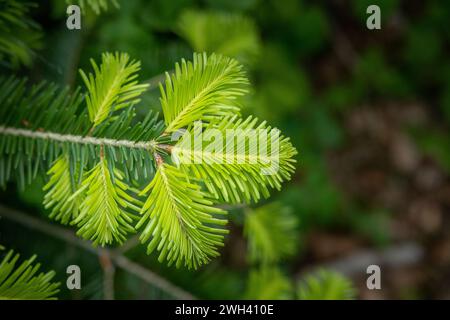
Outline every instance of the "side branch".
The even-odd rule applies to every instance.
[[[25,129],[0,126],[0,135],[5,135],[29,138],[34,139],[52,140],[53,141],[67,143],[72,143],[90,145],[101,145],[115,147],[121,147],[138,149],[153,150],[156,146],[155,141],[138,141],[138,142],[127,140],[118,140],[106,138],[102,138],[86,136],[81,136],[66,134],[62,134],[50,132],[45,132],[29,130]]]
[[[107,253],[113,263],[130,273],[138,277],[144,281],[157,288],[168,293],[177,299],[188,300],[196,299],[193,295],[180,288],[157,274],[130,260],[123,255],[112,250],[94,248],[90,243],[79,238],[69,230],[43,221],[16,210],[0,205],[0,218],[4,217],[31,229],[36,230],[84,249],[100,257]]]

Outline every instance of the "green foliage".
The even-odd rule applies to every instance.
[[[77,233],[84,238],[93,240],[94,245],[99,243],[102,245],[111,243],[115,240],[121,243],[125,240],[127,232],[134,232],[134,228],[131,224],[134,216],[130,212],[130,210],[137,212],[140,210],[141,202],[132,195],[133,189],[123,182],[123,176],[116,167],[110,172],[106,158],[101,158],[100,162],[89,172],[88,171],[80,189],[67,200],[70,200],[78,197],[84,193],[79,215],[73,220],[72,224],[76,224],[80,228]]]
[[[83,51],[80,57],[79,67],[85,70],[90,67],[90,58],[100,56],[108,47],[115,51],[126,52],[133,58],[141,61],[141,68],[140,75],[141,79],[149,79],[173,68],[174,61],[178,61],[182,58],[192,56],[192,50],[183,42],[174,37],[166,42],[165,35],[170,34],[181,8],[174,12],[169,12],[167,18],[160,7],[167,7],[169,11],[171,7],[178,8],[180,2],[191,0],[166,1],[162,0],[147,1],[143,0],[134,1],[120,1],[120,10],[110,10],[105,14],[98,16],[93,13],[84,18],[83,29],[87,33],[81,33],[88,38],[83,44]],[[78,33],[59,31],[57,39],[53,40],[59,47],[52,47],[48,54],[52,61],[56,61],[62,66],[69,64],[67,71],[69,75],[73,77],[73,71],[70,67],[71,56],[66,53],[70,46],[76,48],[79,38]],[[142,98],[146,100],[152,99],[151,106],[158,109],[158,91],[147,91]],[[95,20],[95,26],[89,28],[87,19]]]
[[[86,106],[78,89],[71,94],[52,85],[43,83],[27,88],[26,82],[13,78],[0,78],[0,102],[6,107],[1,110],[0,133],[0,182],[5,185],[14,170],[18,171],[21,186],[31,181],[43,167],[51,177],[45,187],[44,206],[52,209],[50,217],[65,224],[76,225],[80,236],[102,246],[116,242],[122,243],[130,232],[134,232],[134,212],[140,212],[141,218],[136,227],[145,226],[140,238],[143,243],[149,241],[147,252],[159,251],[159,261],[195,269],[217,256],[227,230],[219,228],[228,222],[220,217],[226,212],[213,206],[222,201],[258,200],[261,194],[268,196],[268,187],[280,189],[282,182],[289,179],[295,168],[293,156],[297,153],[288,139],[279,135],[279,131],[250,117],[245,120],[230,116],[239,112],[235,99],[245,93],[248,81],[241,67],[235,60],[218,55],[194,54],[194,61],[177,64],[174,75],[167,77],[165,89],[161,84],[161,100],[166,126],[150,111],[142,122],[136,119],[135,106],[146,86],[136,81],[140,62],[130,61],[127,54],[102,54],[100,67],[92,60],[94,73],[87,75],[84,71],[80,71],[88,91]],[[255,162],[255,150],[240,144],[234,154],[224,148],[211,152],[206,145],[201,147],[211,161],[231,154],[231,161],[209,169],[207,161],[184,167],[181,155],[186,157],[185,138],[174,146],[167,133],[186,127],[190,131],[195,120],[203,120],[209,124],[199,128],[207,135],[210,128],[225,135],[227,129],[238,129],[242,140],[251,129],[265,129],[270,153]],[[135,187],[147,182],[147,187],[139,194],[147,199],[142,203]],[[280,161],[272,173],[267,171],[274,160]],[[170,154],[178,166],[170,165]],[[233,176],[233,180],[227,181],[228,176]],[[238,192],[232,191],[238,185]]]
[[[282,117],[293,113],[307,106],[310,101],[311,93],[310,83],[302,67],[292,68],[296,63],[289,52],[284,51],[282,47],[276,44],[271,43],[263,45],[264,59],[271,63],[264,63],[255,70],[255,77],[257,82],[257,86],[247,108],[257,115],[267,120],[278,120]],[[275,105],[277,112],[274,112]]]
[[[193,129],[187,132],[174,147],[172,153],[175,163],[179,164],[181,168],[204,183],[208,191],[221,202],[239,203],[244,202],[258,201],[261,197],[268,197],[270,188],[280,189],[283,181],[289,180],[295,169],[295,159],[292,158],[298,153],[287,138],[279,135],[279,130],[266,125],[265,121],[258,125],[258,119],[250,117],[244,120],[235,116],[223,118],[218,124],[210,124],[202,131]],[[201,135],[205,144],[197,150],[194,141],[200,141]],[[266,150],[261,150],[262,140],[267,144]],[[235,140],[228,132],[236,132]],[[229,147],[233,142],[237,143],[235,147]]]
[[[114,55],[105,54],[103,63],[99,69],[94,65],[98,77],[91,82],[98,83],[99,78],[105,82],[91,90],[91,96],[102,96],[101,108],[92,107],[97,98],[86,100],[95,126],[91,126],[86,109],[81,107],[82,96],[76,91],[73,95],[69,95],[67,90],[59,90],[55,85],[39,84],[28,90],[25,81],[20,81],[13,78],[3,79],[0,90],[4,102],[16,108],[2,108],[4,115],[1,131],[3,135],[0,144],[2,155],[0,159],[0,180],[4,185],[11,176],[12,169],[19,171],[19,181],[22,186],[33,179],[41,167],[52,166],[49,171],[51,179],[44,189],[48,192],[43,202],[47,208],[53,207],[50,217],[62,222],[76,224],[79,228],[79,234],[101,244],[111,243],[113,239],[122,242],[126,233],[135,230],[130,225],[130,217],[123,212],[124,208],[138,210],[136,206],[141,202],[127,194],[131,188],[123,181],[124,177],[116,166],[125,170],[125,176],[130,180],[130,172],[135,178],[143,173],[147,178],[154,171],[151,156],[148,151],[157,135],[162,132],[162,123],[157,122],[155,114],[149,113],[147,118],[140,122],[134,122],[134,112],[131,106],[135,101],[136,93],[129,89],[135,87],[140,94],[142,86],[136,84],[134,72],[139,64],[133,62],[131,67],[127,66],[127,55]],[[113,117],[116,121],[99,123],[112,115],[104,109],[117,110],[130,107],[119,115]],[[99,70],[115,70],[120,77]],[[108,77],[116,78],[116,81],[108,81]],[[118,87],[115,82],[122,83]],[[103,111],[95,113],[91,111]]]
[[[112,123],[105,123],[92,129],[86,108],[82,105],[83,97],[78,90],[71,94],[67,89],[61,89],[56,85],[43,82],[28,88],[27,81],[11,78],[0,78],[0,99],[3,107],[0,111],[0,133],[2,137],[0,141],[0,184],[4,186],[11,177],[13,169],[18,178],[19,185],[23,188],[26,183],[30,183],[42,169],[49,168],[60,155],[68,155],[70,160],[70,170],[74,173],[74,167],[79,166],[81,178],[85,167],[96,163],[100,157],[101,145],[103,145],[105,157],[119,163],[129,178],[130,174],[137,177],[143,173],[146,178],[152,173],[152,158],[147,150],[163,130],[163,124],[157,120],[157,114],[149,113],[143,121],[136,121],[134,109],[130,108],[120,114],[116,121]]]
[[[388,20],[388,18],[392,16],[400,6],[400,1],[398,0],[352,0],[351,5],[353,12],[358,19],[364,24],[368,16],[367,12],[367,8],[371,5],[376,5],[380,7],[381,14],[381,18],[383,22]]]
[[[108,6],[113,6],[117,8],[119,7],[119,5],[118,0],[66,0],[67,5],[68,4],[78,4],[84,13],[87,9],[87,7],[91,8],[97,15],[101,13],[102,11],[106,11],[108,10]]]
[[[356,295],[356,291],[351,281],[337,272],[321,269],[317,273],[304,277],[299,281],[296,294],[298,299],[303,300],[348,300],[355,299]],[[253,269],[250,273],[245,294],[245,299],[271,300],[272,299],[291,299],[295,296],[293,288],[290,281],[278,268],[264,266],[257,269]]]
[[[132,105],[140,101],[137,97],[141,95],[147,88],[149,84],[139,84],[137,80],[137,73],[140,68],[140,62],[130,60],[128,54],[114,54],[106,53],[102,55],[102,61],[100,69],[92,58],[91,63],[95,73],[87,75],[80,69],[80,73],[89,92],[89,96],[86,97],[88,111],[91,121],[96,126],[105,120],[113,112]]]
[[[79,171],[75,166],[74,171],[71,171],[68,157],[62,156],[56,160],[54,164],[47,173],[51,177],[43,189],[46,192],[43,204],[46,209],[53,208],[49,216],[52,220],[59,221],[63,224],[67,224],[78,217],[80,209],[80,206],[83,200],[80,194],[75,195],[76,190],[80,187],[78,183],[74,182],[78,180]]]
[[[311,156],[306,158],[302,157],[305,169],[305,174],[302,178],[302,184],[291,186],[284,191],[284,198],[285,202],[296,209],[301,218],[301,229],[308,230],[317,226],[331,226],[339,220],[339,213],[342,209],[342,202],[341,193],[333,183],[330,178],[326,173],[326,164],[320,159]]]
[[[299,300],[349,300],[355,298],[355,290],[350,280],[336,272],[324,270],[320,270],[316,274],[305,277],[298,285],[297,293]]]
[[[441,107],[441,111],[444,115],[447,123],[450,124],[450,77],[449,75],[444,84],[444,91],[440,100]],[[450,71],[450,63],[445,70]]]
[[[243,62],[252,62],[258,54],[260,49],[260,41],[255,23],[250,19],[240,14],[209,11],[187,10],[180,15],[177,31],[190,45],[197,52],[205,51],[210,53],[215,52],[235,58]]]
[[[54,295],[59,291],[59,283],[51,282],[55,275],[54,270],[47,273],[38,273],[40,268],[40,264],[32,264],[36,259],[35,255],[21,263],[18,267],[16,265],[19,259],[19,254],[14,254],[11,249],[6,255],[0,264],[0,300],[8,299],[21,300],[34,300],[55,299]]]
[[[211,299],[235,299],[242,295],[242,283],[243,279],[242,274],[226,266],[223,265],[217,264],[211,265],[198,273],[190,273],[195,276],[196,290],[200,293],[197,295],[204,297],[211,297]],[[186,275],[182,273],[181,277],[186,279]]]
[[[145,1],[135,1],[141,18],[145,30],[150,30],[172,32],[176,24],[178,18],[185,8],[194,4],[194,0],[174,0],[170,1],[162,0]],[[158,45],[158,51],[160,48]]]
[[[426,154],[432,156],[439,164],[445,171],[450,173],[450,146],[448,143],[450,136],[447,132],[443,132],[438,129],[430,129],[426,130],[416,129],[413,133],[418,144],[420,149]]]
[[[352,212],[349,210],[349,214],[345,217],[346,225],[347,223],[354,233],[364,237],[371,241],[375,245],[381,247],[388,245],[391,239],[391,233],[389,230],[389,212],[381,210],[372,210],[363,214],[360,212]]]
[[[299,53],[305,56],[318,52],[328,45],[328,40],[329,42],[332,28],[330,25],[331,17],[327,16],[327,13],[318,6],[311,5],[313,6],[306,6],[300,9],[293,23],[295,23],[295,27],[291,31],[297,45],[296,46]]]
[[[276,202],[257,211],[246,215],[245,234],[249,238],[250,256],[254,261],[263,262],[260,266],[250,272],[245,295],[246,299],[291,299],[295,295],[290,281],[273,263],[279,262],[283,255],[288,255],[295,251],[295,245],[296,235],[293,229],[296,223],[294,217],[280,215],[280,209],[275,213],[268,208],[277,206]],[[307,276],[298,283],[296,294],[299,300],[340,300],[355,299],[356,291],[350,280],[336,272],[321,269],[315,274]]]
[[[24,187],[25,183],[31,183],[38,173],[40,168],[45,167],[45,163],[51,163],[59,156],[63,148],[67,149],[71,146],[69,142],[59,144],[47,138],[35,139],[20,135],[21,130],[43,133],[47,130],[52,132],[61,134],[72,133],[85,134],[88,130],[83,121],[87,115],[79,110],[83,96],[77,91],[70,95],[68,89],[60,89],[56,85],[43,82],[28,88],[26,80],[20,80],[14,77],[6,78],[0,76],[0,100],[2,104],[0,111],[0,133],[2,138],[0,142],[0,185],[5,186],[12,176],[13,169],[20,187]],[[10,133],[6,134],[8,129]]]
[[[160,252],[159,261],[167,260],[170,264],[175,263],[178,267],[184,263],[186,266],[195,268],[210,261],[210,257],[218,257],[217,246],[223,246],[223,234],[229,233],[226,229],[219,228],[213,225],[224,226],[228,221],[215,217],[226,214],[223,210],[213,207],[213,202],[206,193],[202,192],[199,186],[190,181],[186,175],[171,165],[161,164],[153,181],[141,192],[146,195],[151,191],[142,209],[142,217],[137,226],[138,228],[148,221],[140,239],[143,243],[152,237],[146,251],[150,253],[157,248]]]
[[[265,35],[266,43],[275,44],[280,44],[289,55],[297,54],[305,58],[310,57],[324,49],[331,42],[332,28],[330,22],[333,20],[323,8],[323,4],[309,2],[296,0],[286,0],[282,2],[274,0],[269,0],[261,3],[259,13],[261,15],[259,25]]]
[[[415,66],[415,71],[417,72],[417,76],[423,75],[429,73],[429,69],[433,67],[436,61],[439,61],[443,52],[443,45],[441,36],[432,28],[422,24],[418,24],[409,29],[406,40],[406,45],[404,49],[404,54],[406,62]]]
[[[166,74],[165,89],[160,83],[161,99],[161,103],[167,127],[165,132],[172,132],[184,127],[193,122],[199,120],[210,122],[215,121],[225,116],[235,114],[239,112],[238,106],[236,106],[235,99],[247,92],[246,88],[248,81],[242,68],[237,61],[220,55],[213,54],[208,57],[206,53],[200,54],[195,53],[193,57],[193,62],[187,62],[183,59],[180,66],[177,62],[175,66],[175,73],[170,76]]]
[[[352,135],[345,124],[352,124],[356,109],[363,104],[377,115],[385,115],[385,100],[398,112],[402,113],[398,100],[418,105],[427,115],[426,124],[421,123],[415,138],[427,166],[438,166],[450,172],[450,155],[448,127],[450,120],[450,63],[445,50],[450,36],[448,25],[450,2],[436,0],[408,3],[404,1],[366,0],[315,2],[304,0],[246,0],[240,1],[218,0],[193,1],[189,0],[145,0],[121,1],[119,10],[114,10],[108,1],[108,13],[97,18],[86,0],[82,34],[69,32],[63,28],[51,28],[56,23],[64,25],[66,1],[55,0],[38,2],[41,8],[32,12],[48,32],[45,39],[48,49],[43,56],[30,55],[34,62],[32,71],[21,70],[19,74],[28,74],[34,83],[49,76],[73,80],[74,67],[78,64],[88,71],[90,57],[98,57],[104,48],[124,51],[143,62],[139,75],[145,79],[173,69],[173,62],[190,55],[189,43],[193,49],[227,53],[241,62],[251,62],[249,76],[255,86],[242,102],[244,115],[253,114],[283,130],[283,134],[291,137],[293,146],[302,146],[302,170],[283,192],[276,193],[277,201],[290,206],[301,221],[301,234],[313,231],[351,232],[350,237],[370,237],[377,245],[386,243],[385,219],[390,219],[381,208],[369,208],[372,204],[365,195],[356,197],[353,190],[340,190],[336,184],[343,172],[336,175],[335,158],[358,151],[352,143],[360,138]],[[5,172],[20,185],[33,180],[32,190],[42,186],[33,175],[47,171],[56,160],[66,158],[70,173],[61,169],[50,172],[49,181],[61,178],[61,185],[46,190],[54,190],[48,201],[62,188],[72,191],[66,195],[63,191],[49,207],[53,218],[71,223],[78,211],[69,209],[71,202],[57,210],[57,203],[66,201],[80,186],[86,176],[77,171],[90,171],[99,162],[100,150],[98,146],[81,146],[62,142],[56,143],[42,139],[26,143],[0,134],[0,179],[5,180]],[[50,96],[48,84],[31,96],[30,84],[26,83],[23,91],[17,95],[2,85],[0,126],[20,117],[8,116],[20,110],[28,116],[21,116],[29,125],[18,123],[13,125],[24,129],[63,132],[62,125],[72,125],[77,114],[85,117],[78,130],[69,130],[65,133],[85,137],[92,128],[81,92],[80,108],[74,114],[71,107],[52,116],[49,106],[57,108],[60,100],[58,87]],[[122,138],[131,141],[157,141],[165,125],[150,117],[159,126],[156,131],[149,125],[146,130],[132,130],[140,118],[130,117],[136,109],[137,117],[146,115],[149,107],[157,108],[159,92],[147,90],[141,97],[144,103],[115,112],[116,121],[104,121],[95,128],[90,137],[115,139]],[[225,202],[223,193],[236,202],[244,202],[246,185],[255,185],[262,199],[268,186],[249,183],[224,165],[213,171],[206,165],[181,165],[191,182],[200,185],[203,191],[213,193],[218,202]],[[237,297],[241,286],[232,287],[226,277],[212,271],[222,268],[234,276],[237,284],[242,273],[229,265],[242,263],[245,247],[233,231],[230,241],[231,253],[225,250],[224,263],[215,263],[192,275],[202,275],[209,288],[195,294],[205,298]],[[128,148],[106,147],[105,153],[109,164],[119,168],[127,185],[146,186],[156,171],[152,151]],[[198,288],[198,282],[184,272],[151,265],[161,274],[186,288]],[[382,30],[374,32],[365,29],[367,7],[370,3],[381,6]],[[24,196],[42,199],[43,194],[31,192],[29,188],[14,197],[14,184],[3,197],[9,201],[20,201],[37,208],[36,199],[29,203]],[[260,53],[264,53],[264,59],[248,59],[256,49],[253,36],[236,17],[247,20],[261,36]],[[343,166],[357,169],[357,177],[367,181],[365,174],[370,169],[350,156]],[[281,260],[280,267],[293,270],[305,263],[300,251],[291,264]],[[391,182],[392,169],[386,162],[372,164]],[[9,72],[12,57],[8,53],[1,56],[0,68]],[[0,30],[0,37],[28,37],[20,32],[4,32]],[[90,290],[97,293],[102,285],[97,272],[92,278],[97,279]],[[45,125],[36,115],[62,120]],[[207,179],[195,179],[199,168],[208,171]],[[402,184],[411,182],[403,176],[393,178]],[[230,218],[244,219],[236,208]],[[139,262],[143,264],[153,260],[142,254]],[[49,255],[47,259],[64,260],[65,256]],[[58,76],[52,65],[65,70]],[[138,137],[144,132],[154,131],[153,135]],[[215,282],[203,270],[215,274]],[[95,27],[90,29],[89,19],[95,20]],[[118,292],[121,287],[122,278],[116,282]],[[160,149],[169,165],[170,158]],[[249,198],[257,193],[251,187]],[[171,278],[173,272],[178,272],[179,278]],[[369,139],[367,147],[371,148],[374,142]],[[135,290],[141,292],[140,284],[136,284]],[[227,283],[218,290],[221,280]],[[67,97],[75,95],[67,91]]]
[[[260,262],[264,264],[276,263],[287,257],[291,256],[296,253],[298,242],[298,229],[297,231],[298,222],[297,217],[292,214],[290,208],[284,207],[279,203],[272,203],[262,207],[248,211],[245,216],[244,233],[248,240],[249,257],[252,262]]]
[[[403,76],[382,54],[378,49],[370,48],[362,54],[355,67],[354,89],[360,98],[373,96],[396,97],[403,97],[409,95],[411,90],[408,85]]]
[[[245,296],[246,299],[266,300],[273,300],[292,299],[292,288],[291,283],[287,277],[278,269],[273,267],[261,267],[261,268],[253,270],[250,273]]]
[[[0,0],[0,62],[10,63],[12,67],[16,67],[22,64],[29,66],[32,61],[34,53],[33,50],[40,48],[40,37],[41,39],[40,27],[34,21],[29,18],[29,12],[34,6],[27,2],[23,2],[14,0]]]

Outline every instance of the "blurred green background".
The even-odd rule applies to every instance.
[[[175,62],[191,58],[194,51],[218,52],[234,57],[244,64],[252,83],[252,93],[242,102],[244,114],[253,114],[277,127],[292,140],[299,152],[297,170],[293,179],[264,203],[253,206],[231,208],[231,230],[220,258],[197,271],[178,270],[157,262],[155,255],[147,256],[143,246],[136,246],[127,251],[127,257],[148,268],[198,297],[207,299],[252,298],[293,298],[298,281],[305,274],[322,267],[337,270],[351,279],[362,299],[450,298],[450,47],[450,1],[352,0],[315,1],[297,0],[202,0],[137,0],[119,1],[119,9],[111,5],[98,16],[87,6],[80,31],[69,31],[65,26],[67,4],[61,0],[39,1],[31,16],[42,28],[43,37],[29,68],[20,68],[14,71],[35,81],[46,79],[74,87],[81,84],[78,68],[90,69],[89,58],[98,59],[103,51],[124,51],[142,62],[141,78],[154,84],[141,103],[143,112],[149,108],[160,110],[157,84],[164,72],[172,70]],[[64,285],[66,265],[77,264],[82,268],[82,291],[69,291],[63,286],[59,298],[86,299],[103,297],[103,271],[96,256],[4,219],[0,225],[0,243],[21,252],[25,257],[36,252],[46,269],[53,268]],[[114,294],[117,299],[155,299],[172,297],[122,270],[117,268]],[[22,192],[13,187],[1,192],[1,202],[44,218],[47,214],[42,207],[42,182],[37,182]],[[282,248],[267,249],[275,252],[268,271],[262,268],[245,230],[252,228],[267,228],[267,237],[281,237]],[[382,291],[366,289],[366,266],[371,263],[382,266]],[[372,3],[381,7],[382,30],[366,29],[366,9]],[[261,225],[243,224],[243,216],[258,213]],[[278,227],[272,223],[271,216],[286,214],[287,223]]]

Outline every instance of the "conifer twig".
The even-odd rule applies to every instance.
[[[126,271],[138,277],[148,283],[168,293],[177,299],[188,300],[196,299],[192,294],[173,284],[166,279],[155,273],[132,261],[123,255],[111,250],[95,248],[88,242],[77,237],[74,233],[69,230],[59,226],[53,225],[14,209],[6,207],[0,204],[0,218],[4,217],[26,227],[46,234],[86,250],[100,257],[105,251],[109,254],[112,262]]]
[[[108,250],[103,249],[100,254],[99,259],[103,272],[104,279],[103,280],[103,288],[104,300],[114,300],[115,290],[114,292],[115,272],[115,267],[112,261],[111,256]]]

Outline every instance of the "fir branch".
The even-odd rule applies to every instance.
[[[140,101],[138,98],[142,92],[147,89],[148,84],[140,84],[136,81],[137,73],[140,69],[140,62],[134,60],[130,61],[128,54],[122,53],[110,54],[112,53],[106,53],[102,55],[102,61],[100,68],[92,58],[91,63],[94,70],[94,74],[86,75],[83,70],[79,71],[90,94],[86,98],[90,119],[95,127],[102,123],[113,112],[134,104]]]
[[[93,130],[86,109],[82,104],[83,97],[78,90],[71,94],[66,89],[62,89],[57,86],[43,82],[29,87],[26,80],[20,80],[14,77],[4,78],[0,76],[0,102],[2,106],[0,113],[0,185],[4,185],[10,179],[13,169],[18,173],[18,182],[21,187],[33,180],[39,172],[46,171],[62,155],[69,155],[71,169],[77,162],[81,173],[91,164],[98,162],[100,155],[100,150],[103,146],[106,155],[121,166],[127,177],[135,177],[143,172],[146,178],[154,174],[154,166],[151,153],[156,147],[158,138],[164,130],[163,122],[158,120],[158,115],[150,111],[144,120],[136,122],[134,108],[128,108],[115,117],[113,122],[102,123]]]
[[[356,291],[351,281],[342,275],[336,272],[321,269],[315,274],[310,275],[306,277],[301,281],[299,283],[297,291],[298,298],[301,300],[350,300],[355,298]]]
[[[275,263],[286,257],[292,256],[296,251],[298,240],[298,219],[292,213],[290,208],[284,207],[279,203],[273,203],[251,210],[247,210],[245,215],[244,230],[244,234],[248,240],[249,257],[252,262],[260,262],[263,264],[268,264]]]
[[[40,31],[40,27],[29,17],[30,10],[36,6],[32,3],[13,0],[0,0],[0,61],[7,60],[7,58],[13,67],[17,67],[22,64],[28,66],[31,64],[35,50],[41,47],[41,39],[42,35]]]
[[[58,158],[48,172],[51,177],[43,189],[46,193],[43,204],[46,209],[52,208],[51,214],[48,216],[52,219],[59,221],[63,224],[68,224],[78,217],[80,206],[83,200],[83,194],[74,195],[80,186],[77,177],[80,173],[79,167],[71,171],[69,157],[65,156]]]
[[[118,0],[66,0],[67,5],[68,4],[78,4],[81,8],[83,12],[86,12],[88,6],[90,8],[98,15],[103,11],[107,11],[108,9],[109,4],[119,9],[119,5]]]
[[[298,153],[289,140],[290,139],[278,135],[277,130],[268,126],[263,122],[257,125],[259,119],[250,117],[244,120],[235,116],[222,119],[220,123],[208,125],[204,130],[189,130],[172,149],[173,161],[192,176],[203,181],[208,191],[220,201],[235,203],[258,201],[262,196],[266,198],[270,195],[269,189],[274,188],[279,190],[283,181],[290,180],[291,176],[295,169],[294,165],[296,161],[293,157]],[[196,148],[195,140],[204,142],[200,149]],[[267,150],[261,150],[261,140],[265,141]],[[219,132],[221,141],[217,141],[214,137]],[[251,145],[247,138],[254,139],[255,144]],[[241,140],[241,145],[236,141]]]
[[[53,237],[66,243],[80,248],[95,255],[100,256],[104,250],[108,251],[114,263],[125,271],[136,276],[144,282],[165,292],[177,299],[188,300],[196,299],[196,297],[159,275],[130,260],[117,250],[111,250],[100,248],[94,248],[91,243],[76,236],[71,230],[43,221],[28,214],[17,210],[6,207],[0,204],[0,216],[6,218],[31,230],[38,231],[48,236]]]
[[[292,298],[292,286],[289,280],[278,268],[264,266],[257,269],[253,269],[250,273],[244,298],[248,299],[267,300],[284,300]]]
[[[83,96],[77,89],[74,94],[50,84],[40,83],[29,88],[26,81],[13,78],[0,78],[0,182],[3,186],[16,170],[20,186],[30,181],[43,169],[50,174],[45,203],[52,210],[51,217],[66,223],[77,225],[79,235],[101,245],[124,241],[129,233],[134,232],[133,211],[142,213],[136,228],[145,226],[140,238],[142,243],[149,241],[146,252],[159,251],[159,260],[196,269],[217,256],[227,230],[220,227],[228,221],[219,217],[227,213],[213,206],[218,201],[236,202],[256,200],[269,195],[269,188],[280,188],[283,181],[290,179],[294,169],[296,151],[287,137],[278,136],[278,131],[250,117],[245,120],[230,116],[240,111],[235,100],[245,92],[248,82],[241,67],[235,60],[216,55],[194,54],[194,61],[176,65],[175,74],[167,77],[165,90],[161,87],[161,101],[167,127],[150,111],[143,121],[136,121],[133,107],[146,87],[136,81],[139,63],[129,60],[128,54],[103,54],[100,67],[93,61],[94,74],[81,73],[89,92],[84,106]],[[202,143],[200,155],[188,147],[186,138],[173,146],[167,133],[187,126],[189,131],[196,120],[208,122],[203,131],[213,129],[222,134],[235,130],[244,138],[252,129],[263,130],[270,150],[276,150],[278,154],[258,154],[253,146],[240,146],[230,153],[226,146],[212,150]],[[142,204],[132,185],[137,185],[153,177],[141,194],[148,197]],[[180,168],[168,164],[168,153]],[[267,172],[274,160],[278,166],[274,172]],[[188,162],[201,156],[205,158],[203,163]],[[224,157],[231,158],[231,162],[219,163]],[[268,137],[276,136],[273,142]]]
[[[88,136],[82,136],[41,131],[34,131],[25,129],[0,126],[0,134],[7,136],[23,137],[25,138],[49,140],[55,142],[69,143],[85,145],[100,146],[107,146],[121,148],[119,147],[134,149],[141,149],[149,151],[154,151],[157,145],[156,141],[140,141],[120,140]]]
[[[55,299],[54,295],[59,292],[58,288],[60,284],[51,282],[55,275],[54,270],[47,273],[38,273],[41,264],[33,264],[36,259],[36,254],[18,266],[16,266],[19,258],[19,254],[14,255],[13,251],[11,249],[6,255],[0,264],[0,300],[6,299],[23,300],[34,300]]]
[[[175,263],[178,267],[183,264],[190,268],[196,268],[210,261],[211,257],[218,256],[217,246],[223,246],[223,235],[229,231],[214,226],[227,224],[226,220],[217,218],[214,216],[226,214],[223,210],[213,207],[213,203],[205,193],[201,191],[199,186],[190,181],[186,175],[173,166],[163,163],[159,167],[155,177],[149,185],[143,190],[142,194],[150,194],[141,211],[142,216],[136,228],[146,225],[140,237],[142,244],[150,239],[147,249],[148,254],[156,249],[160,252],[159,261],[167,260],[169,264]]]
[[[250,62],[254,61],[260,50],[260,41],[257,28],[253,20],[238,13],[198,10],[186,10],[181,15],[177,24],[176,30],[179,35],[186,40],[195,51],[200,52],[215,52],[235,58],[242,62]]]
[[[172,132],[184,127],[198,120],[211,121],[216,120],[224,116],[239,113],[239,108],[236,104],[236,98],[247,92],[248,79],[246,77],[241,65],[235,60],[219,55],[213,54],[208,57],[206,53],[200,54],[194,52],[193,62],[186,62],[183,58],[181,65],[177,63],[175,67],[175,73],[170,76],[166,74],[165,88],[160,84],[161,97],[160,99],[165,120],[167,127],[165,132]]]
[[[76,197],[81,193],[85,193],[83,201],[80,207],[80,212],[78,216],[72,223],[76,225],[80,228],[77,233],[86,239],[92,240],[94,245],[100,244],[101,245],[110,244],[115,240],[121,243],[126,239],[126,234],[135,231],[132,223],[134,216],[130,211],[131,210],[138,212],[142,205],[140,201],[131,195],[126,193],[134,190],[123,182],[123,177],[117,169],[113,169],[114,178],[111,175],[106,158],[102,158],[100,162],[89,172],[86,173],[86,177],[83,181],[82,186],[69,199]]]

